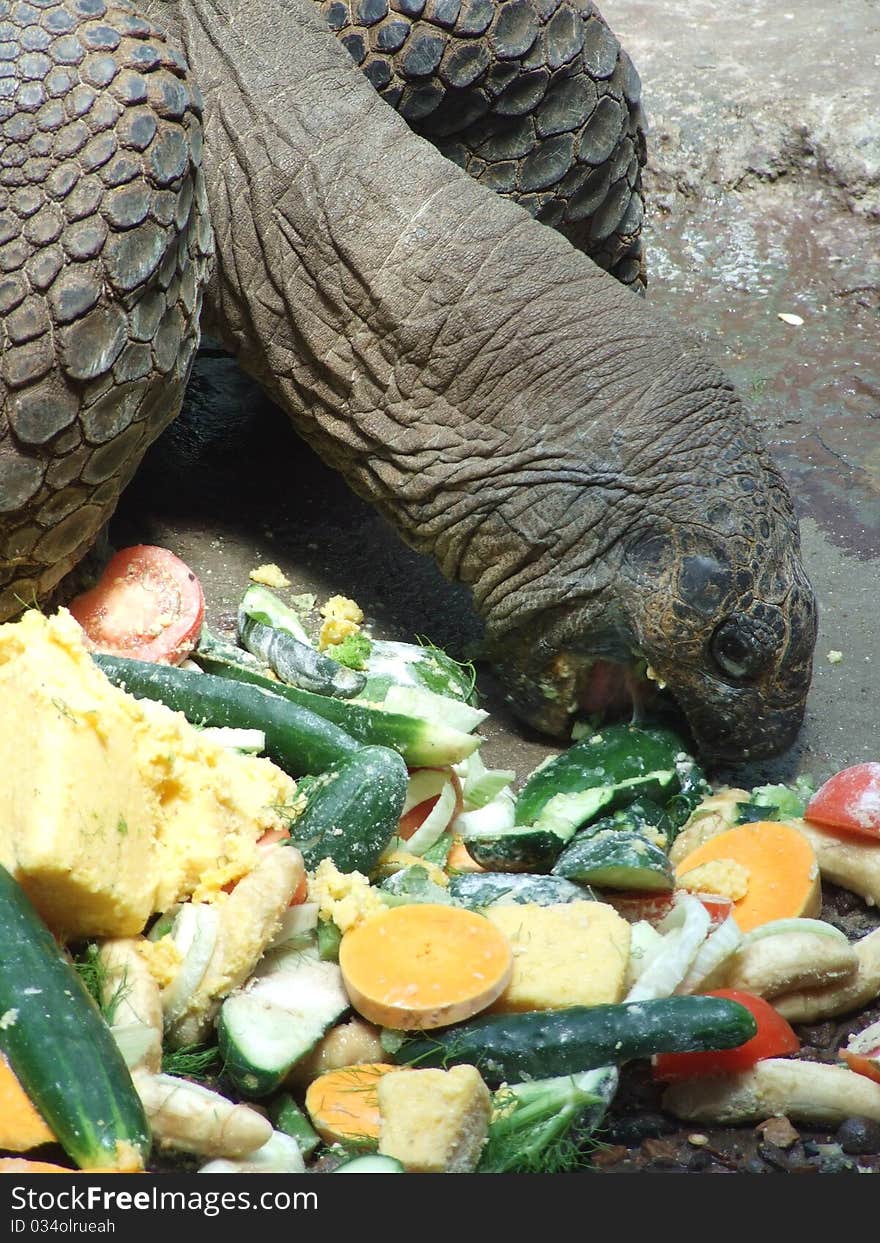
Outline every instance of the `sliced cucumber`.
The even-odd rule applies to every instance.
[[[451,877],[448,889],[449,895],[462,905],[472,909],[481,909],[489,906],[515,903],[548,906],[577,901],[591,900],[596,897],[591,890],[558,876],[517,873],[484,872],[460,874]]]
[[[287,605],[266,587],[255,583],[247,589],[239,605],[239,629],[242,617],[252,618],[266,627],[286,633],[305,646],[312,646],[296,610]]]
[[[383,704],[388,711],[443,724],[465,733],[470,733],[489,716],[488,712],[474,707],[459,700],[451,699],[424,689],[396,685],[389,688]]]
[[[672,890],[675,878],[674,869],[664,851],[637,833],[609,829],[568,843],[553,866],[553,874],[578,882],[616,889],[649,891]]]
[[[303,1157],[309,1157],[321,1144],[320,1136],[313,1129],[306,1115],[289,1094],[283,1093],[274,1099],[269,1106],[269,1117],[276,1129],[296,1140]]]
[[[242,1094],[257,1097],[268,1095],[281,1083],[293,1065],[311,1051],[329,1028],[346,1012],[350,1004],[344,990],[338,965],[320,961],[308,954],[275,955],[251,980],[244,990],[234,993],[223,1002],[218,1025],[219,1046],[225,1061],[225,1073]]]
[[[392,1173],[406,1173],[405,1167],[396,1159],[388,1156],[377,1154],[371,1154],[353,1158],[345,1162],[331,1172],[336,1173],[362,1173],[369,1174]]]
[[[549,872],[566,843],[566,839],[549,830],[525,826],[512,828],[504,832],[475,833],[470,831],[464,837],[468,854],[482,867],[490,871],[529,872]],[[462,816],[455,823],[460,824]]]
[[[454,905],[449,889],[442,886],[431,880],[427,869],[418,865],[410,865],[383,881],[379,888],[383,898],[391,899],[389,905],[400,905],[418,903],[426,903],[446,905]]]

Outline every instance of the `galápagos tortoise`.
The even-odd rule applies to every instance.
[[[591,4],[566,0],[327,0],[321,12],[311,0],[96,0],[0,0],[0,397],[0,619],[50,592],[93,543],[148,446],[177,413],[203,321],[291,416],[300,434],[396,525],[406,541],[470,587],[511,704],[537,728],[561,735],[578,707],[594,709],[634,688],[647,667],[672,690],[705,755],[739,759],[784,749],[800,727],[817,626],[789,494],[729,382],[697,346],[623,286],[642,284],[640,163],[644,153],[636,73]]]

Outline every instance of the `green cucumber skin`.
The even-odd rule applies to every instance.
[[[512,904],[535,904],[545,906],[568,903],[574,901],[595,901],[595,894],[588,888],[577,885],[562,877],[519,873],[484,872],[459,874],[451,877],[448,888],[451,897],[469,909],[481,909],[500,901]]]
[[[441,766],[465,758],[476,746],[460,754],[448,755],[438,752],[430,736],[438,728],[418,718],[377,710],[355,702],[316,694],[280,683],[276,683],[239,664],[214,657],[211,652],[197,652],[193,655],[207,671],[218,674],[225,680],[254,685],[272,693],[335,724],[362,745],[386,746],[400,753],[410,767]]]
[[[681,739],[664,728],[641,729],[627,725],[611,725],[600,730],[601,743],[583,739],[533,774],[526,782],[518,796],[515,816],[517,824],[534,824],[547,802],[557,794],[576,793],[593,788],[616,785],[623,781],[639,778],[656,771],[675,769],[675,758],[685,752]],[[645,787],[630,787],[620,794],[626,802],[639,797],[653,798],[664,792],[649,785]],[[602,810],[610,810],[620,802],[615,799]]]
[[[330,858],[340,872],[371,873],[396,833],[406,797],[408,775],[405,763],[397,752],[385,747],[365,747],[326,773],[325,780],[312,794],[303,813],[292,826],[292,843],[301,850],[307,870],[313,870],[323,858]]]
[[[671,890],[674,885],[674,870],[665,852],[640,834],[620,829],[607,828],[602,834],[575,838],[562,852],[553,867],[553,874],[579,883],[594,884],[600,887],[650,891]]]
[[[145,1162],[150,1150],[150,1128],[124,1059],[95,1003],[23,891],[6,870],[0,866],[0,945],[6,948],[0,958],[0,1015],[15,1017],[0,1027],[0,1047],[26,1092],[69,1156],[83,1169],[116,1166],[121,1158],[117,1145],[126,1145]]]
[[[192,723],[202,725],[261,729],[266,735],[266,754],[292,777],[322,773],[343,758],[360,750],[360,744],[337,725],[275,693],[275,685],[265,678],[265,689],[204,673],[199,673],[174,667],[97,654],[92,657],[111,682],[137,697],[155,700],[183,713]]]
[[[223,1073],[238,1092],[249,1098],[260,1098],[270,1095],[280,1086],[289,1070],[287,1065],[277,1070],[270,1070],[256,1065],[247,1058],[240,1048],[238,1042],[229,1030],[222,1009],[217,1024],[217,1040],[223,1067]]]
[[[756,1021],[746,1008],[731,1000],[706,996],[677,996],[648,1001],[591,1006],[578,1006],[560,1010],[488,1016],[440,1030],[436,1035],[407,1037],[395,1055],[396,1062],[421,1067],[446,1067],[457,1064],[475,1064],[489,1083],[518,1082],[570,1074],[666,1052],[695,1052],[737,1047],[756,1035]]]
[[[492,837],[481,838],[476,836],[469,837],[466,841],[467,852],[485,870],[516,873],[547,873],[552,868],[564,845],[562,837],[548,830],[526,828],[519,830],[509,830]]]
[[[321,1139],[311,1126],[306,1116],[290,1095],[285,1093],[276,1098],[269,1106],[269,1116],[275,1128],[295,1139],[299,1145],[304,1157],[308,1158],[321,1144]]]

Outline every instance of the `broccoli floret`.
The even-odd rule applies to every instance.
[[[335,644],[327,654],[331,656],[333,660],[353,670],[361,670],[365,668],[372,648],[371,641],[363,634],[359,632],[347,635],[340,644]]]
[[[593,1132],[601,1122],[617,1088],[618,1073],[615,1067],[606,1067],[571,1076],[562,1076],[502,1087],[494,1094],[493,1114],[478,1171],[482,1173],[544,1173],[571,1172],[588,1164]]]

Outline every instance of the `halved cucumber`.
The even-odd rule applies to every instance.
[[[553,874],[578,882],[616,889],[651,891],[672,889],[674,885],[674,869],[666,854],[640,834],[612,829],[607,829],[597,834],[575,839],[562,852],[553,866]]]
[[[332,1173],[363,1173],[368,1174],[391,1173],[406,1173],[405,1168],[401,1162],[392,1157],[378,1154],[357,1157],[345,1162],[336,1168]]]
[[[637,798],[649,798],[663,802],[680,787],[679,767],[688,758],[678,737],[667,730],[658,728],[643,729],[626,725],[612,725],[578,743],[539,768],[528,778],[517,799],[516,820],[518,824],[528,824],[560,831],[573,831],[596,816],[600,810],[624,806]]]
[[[450,878],[448,892],[451,897],[461,904],[471,909],[478,909],[497,904],[521,904],[526,903],[546,906],[594,899],[595,895],[589,888],[575,884],[559,876],[516,873],[482,872],[458,874]]]
[[[361,749],[359,742],[323,716],[280,695],[283,684],[260,678],[252,685],[169,666],[97,654],[92,657],[111,682],[138,698],[156,700],[183,714],[194,724],[241,729],[259,729],[265,733],[267,756],[294,777],[323,772],[340,759]],[[318,695],[309,697],[320,702],[338,703]]]
[[[0,871],[0,1048],[24,1090],[69,1156],[81,1169],[141,1169],[150,1149],[150,1132],[144,1110],[123,1057],[107,1025],[80,978],[18,884],[4,868]]]
[[[281,1083],[293,1065],[311,1051],[327,1031],[349,1008],[350,1003],[342,985],[340,969],[334,963],[319,961],[308,952],[275,955],[242,991],[233,994],[223,1002],[218,1025],[219,1046],[225,1061],[225,1073],[243,1094],[254,1097],[267,1096]]]
[[[194,653],[195,659],[207,672],[219,675],[221,680],[228,683],[241,682],[270,693],[335,725],[362,745],[388,746],[401,754],[409,767],[440,767],[460,762],[479,748],[481,738],[443,723],[385,710],[352,700],[345,700],[309,692],[268,679],[257,672],[219,654],[213,649]],[[323,768],[314,767],[308,771],[317,772]]]

